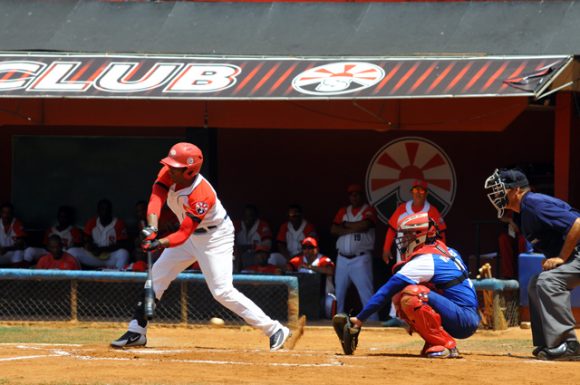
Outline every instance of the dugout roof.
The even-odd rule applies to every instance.
[[[580,3],[571,1],[541,2],[383,3],[266,3],[130,2],[14,0],[0,2],[0,50],[6,52],[0,59],[1,76],[0,96],[53,97],[92,97],[266,99],[450,97],[455,96],[541,96],[550,90],[550,82],[557,80],[554,91],[569,86],[572,78],[571,58],[580,53]],[[221,71],[232,81],[224,89],[184,90],[185,79],[201,67],[208,74]],[[151,69],[160,65],[169,73],[155,88],[139,89]],[[116,74],[115,83],[127,86],[109,90],[102,77],[105,72]],[[199,86],[217,79],[191,78]],[[29,68],[12,68],[15,62],[28,62]],[[51,53],[41,59],[38,53]],[[167,66],[172,61],[180,67]],[[69,67],[56,62],[72,63]]]

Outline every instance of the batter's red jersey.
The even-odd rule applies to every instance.
[[[64,252],[60,259],[55,259],[53,255],[50,253],[43,255],[39,260],[36,266],[37,269],[47,269],[70,270],[79,270],[80,266],[76,258],[69,254]]]
[[[173,181],[169,173],[169,167],[164,166],[160,171],[154,185],[148,208],[148,215],[152,213],[159,215],[161,204],[164,200],[180,222],[180,228],[175,232],[165,237],[169,242],[169,248],[182,244],[191,234],[196,228],[206,228],[219,225],[227,217],[227,213],[218,198],[215,191],[208,181],[200,174],[196,175],[191,185],[187,186],[177,186]]]

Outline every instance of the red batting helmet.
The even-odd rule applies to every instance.
[[[200,172],[203,162],[203,155],[200,149],[191,143],[182,142],[174,145],[170,150],[167,157],[162,159],[161,163],[168,166],[176,168],[186,168],[187,170],[185,176],[192,177],[196,175]]]

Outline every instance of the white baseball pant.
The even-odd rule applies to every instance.
[[[233,268],[232,261],[234,241],[234,227],[232,222],[228,217],[217,228],[201,234],[194,233],[181,245],[163,250],[162,254],[154,264],[152,270],[154,291],[157,299],[161,299],[163,294],[177,275],[197,260],[212,296],[222,305],[242,318],[250,325],[260,330],[270,338],[281,326],[279,322],[271,319],[252,301],[236,289],[233,285]],[[146,328],[141,327],[136,320],[131,320],[128,330],[137,333],[146,334]]]

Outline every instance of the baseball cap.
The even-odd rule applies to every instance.
[[[428,185],[426,181],[421,179],[415,179],[412,184],[411,187],[411,189],[415,187],[420,187],[424,189],[425,190],[427,190],[427,185]]]
[[[530,185],[525,174],[519,170],[515,169],[509,169],[507,170],[503,170],[499,171],[499,173],[501,180],[504,184],[506,189],[507,188],[526,187]]]
[[[359,184],[350,184],[347,188],[347,193],[359,192],[363,192],[363,187]]]
[[[301,243],[302,246],[308,246],[318,247],[318,244],[316,239],[312,237],[306,237]]]

